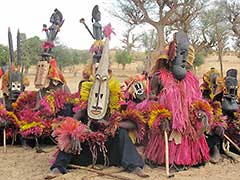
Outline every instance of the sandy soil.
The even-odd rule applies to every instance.
[[[48,153],[36,153],[34,149],[26,150],[20,147],[12,146],[7,146],[7,153],[3,153],[3,147],[0,148],[0,157],[1,161],[0,166],[0,180],[43,180],[44,176],[49,172],[50,163],[49,162],[52,157],[53,152],[55,148],[53,147],[45,147],[44,149]],[[196,168],[191,168],[185,171],[177,172],[173,173],[176,175],[170,179],[180,180],[220,180],[218,179],[227,180],[240,180],[240,174],[239,170],[240,166],[240,163],[233,163],[229,160],[225,158],[222,158],[221,162],[217,164],[208,163],[204,166]],[[75,169],[71,169],[69,173],[56,178],[56,180],[87,180],[92,179],[92,180],[115,179],[107,176],[100,176],[96,173],[92,173],[88,171],[84,170]],[[158,179],[162,180],[166,179],[165,168],[161,167],[153,169],[145,165],[145,171],[149,173],[150,177],[145,179],[153,180]],[[102,172],[118,176],[126,177],[131,178],[128,180],[133,180],[140,179],[136,175],[125,172],[118,172],[122,170],[116,167],[111,167],[99,172]]]
[[[7,153],[3,153],[3,147],[0,147],[0,180],[42,180],[45,174],[49,172],[50,163],[49,162],[52,156],[55,147],[46,147],[45,149],[48,153],[37,154],[34,149],[24,150],[23,148],[16,146],[7,146]],[[204,166],[197,168],[191,168],[186,171],[175,173],[175,177],[171,179],[182,180],[221,180],[240,180],[240,163],[232,163],[229,159],[223,158],[221,162],[215,165],[208,163]],[[95,180],[110,179],[115,179],[104,176],[99,176],[95,173],[91,173],[84,170],[74,169],[69,173],[58,178],[55,180],[70,180],[91,179]],[[125,79],[132,76],[136,73],[136,67],[137,63],[127,66],[125,70],[118,69],[117,65],[113,65],[113,70],[115,75],[119,78],[121,82]],[[217,57],[209,57],[206,61],[206,63],[199,68],[198,68],[196,73],[200,79],[203,73],[207,71],[211,67],[215,67],[219,70],[219,62],[216,61]],[[73,74],[66,73],[65,76],[69,86],[73,93],[77,90],[77,84],[81,79],[80,73],[84,66],[79,66],[77,69],[78,76],[73,78]],[[150,176],[149,180],[158,179],[167,179],[165,173],[165,168],[163,167],[152,169],[146,165],[145,170]],[[224,59],[224,72],[229,68],[236,68],[240,71],[239,59],[235,57],[230,56],[226,56]],[[115,167],[111,167],[104,170],[103,171],[110,174],[118,175],[130,178],[133,180],[140,179],[135,175],[124,172],[119,173],[120,169]],[[26,89],[33,90],[34,88],[33,82],[34,78],[34,69],[30,73],[29,78],[32,85]]]

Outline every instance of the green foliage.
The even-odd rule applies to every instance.
[[[80,64],[84,64],[86,63],[89,58],[90,60],[90,54],[88,50],[81,50],[71,49],[65,46],[60,44],[61,45],[56,46],[53,50],[53,55],[56,59],[58,63],[58,64],[61,68],[65,68],[66,66]]]
[[[116,62],[119,64],[123,65],[123,69],[124,69],[126,64],[130,64],[132,62],[133,58],[127,51],[123,50],[117,50],[115,56]]]
[[[28,39],[22,40],[21,49],[22,47],[22,57],[23,63],[27,69],[29,67],[32,65],[35,65],[40,58],[40,55],[42,51],[41,45],[42,47],[42,42],[39,37],[35,36],[33,37]],[[23,37],[22,35],[21,37]]]
[[[193,64],[194,67],[197,67],[203,64],[204,64],[205,59],[206,55],[206,54],[202,52],[198,52],[200,53],[195,54],[195,58]]]
[[[5,62],[7,65],[9,58],[9,52],[8,47],[0,44],[0,65],[4,64]]]

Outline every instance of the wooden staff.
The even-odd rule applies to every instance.
[[[118,175],[113,175],[112,173],[110,174],[98,171],[99,170],[90,169],[90,168],[77,165],[71,165],[73,164],[67,166],[71,168],[79,169],[95,173],[99,175],[100,176],[106,176],[110,177],[114,179],[125,180],[135,180],[127,177],[126,177]]]
[[[4,128],[3,131],[3,141],[4,149],[4,153],[6,153],[6,128]]]
[[[166,170],[166,174],[168,178],[174,177],[174,174],[171,174],[170,176],[169,169],[169,153],[168,138],[167,132],[165,129],[164,133],[165,141],[165,162]]]
[[[240,149],[237,144],[232,141],[226,134],[224,134],[224,138],[230,142],[239,153],[240,153]]]
[[[6,127],[4,127],[3,132],[3,143],[4,149],[4,153],[6,153]],[[6,106],[6,104],[4,96],[3,98],[3,104],[5,108]],[[10,73],[10,72],[9,71],[9,73]]]

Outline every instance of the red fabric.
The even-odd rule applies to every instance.
[[[0,68],[0,79],[2,77],[4,73],[3,72],[2,68]]]
[[[64,84],[66,83],[65,79],[61,71],[57,66],[57,63],[55,59],[51,59],[49,62],[50,66],[49,69],[48,78],[58,81],[62,82]]]

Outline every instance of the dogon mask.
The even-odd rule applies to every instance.
[[[99,120],[103,119],[106,113],[108,108],[109,98],[108,72],[109,62],[109,57],[108,53],[109,45],[109,38],[107,38],[104,46],[103,53],[100,60],[96,73],[95,77],[94,82],[91,89],[88,101],[88,107],[87,111],[89,117],[95,120]]]
[[[43,88],[48,86],[49,82],[48,77],[47,79],[49,68],[49,64],[47,60],[41,60],[43,61],[39,61],[37,65],[37,70],[34,83],[36,88]]]
[[[223,96],[222,109],[226,112],[236,112],[238,109],[239,108],[237,102],[237,87],[238,89],[237,70],[235,69],[231,69],[227,71],[227,75],[225,79],[225,91]]]
[[[177,80],[181,80],[185,78],[187,70],[186,69],[186,63],[188,55],[188,53],[189,41],[187,36],[186,33],[182,32],[177,32],[176,35],[176,56],[174,60],[173,59],[172,70],[174,76]]]

